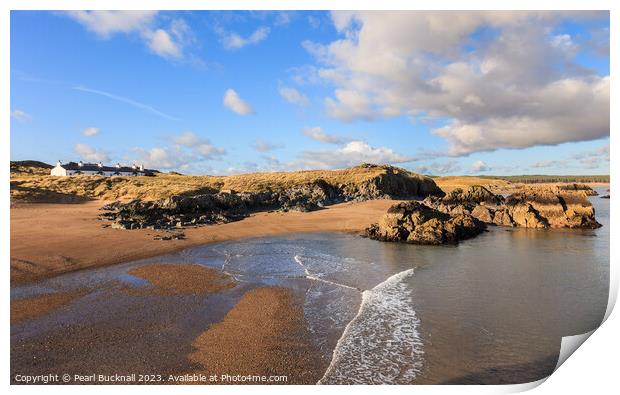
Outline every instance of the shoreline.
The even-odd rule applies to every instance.
[[[329,206],[321,210],[309,212],[257,212],[242,220],[225,224],[207,225],[180,229],[187,237],[182,240],[154,240],[154,236],[165,232],[144,229],[134,230],[119,230],[101,226],[109,223],[98,219],[103,201],[93,201],[75,204],[59,203],[21,203],[10,208],[11,238],[10,256],[11,260],[11,286],[23,285],[67,273],[90,268],[114,265],[176,252],[195,246],[247,238],[273,236],[295,233],[331,232],[358,233],[380,218],[390,206],[400,201],[382,199],[359,202],[348,202]]]

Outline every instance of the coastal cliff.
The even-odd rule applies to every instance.
[[[406,202],[397,204],[391,207],[378,223],[370,225],[364,233],[370,238],[382,241],[392,241],[419,244],[454,244],[461,240],[474,237],[483,232],[487,224],[501,226],[533,228],[578,228],[593,229],[602,226],[595,220],[595,211],[588,199],[585,191],[572,188],[546,187],[531,187],[506,197],[494,194],[482,186],[473,186],[466,189],[457,189],[442,197],[428,197],[422,202]]]
[[[495,195],[482,186],[473,186],[467,189],[458,189],[443,197],[429,197],[424,200],[425,204],[447,214],[470,214],[484,222],[495,225],[534,228],[587,228],[591,229],[601,227],[595,218],[595,211],[588,199],[586,190],[577,190],[554,186],[527,187],[505,198],[500,195]]]
[[[332,173],[340,173],[340,177],[323,177],[314,179],[308,182],[293,184],[285,188],[278,188],[277,182],[256,192],[212,189],[196,195],[179,194],[153,201],[133,200],[128,203],[116,202],[104,206],[102,218],[113,221],[113,227],[123,229],[169,229],[192,225],[224,223],[242,219],[253,212],[274,210],[283,211],[293,210],[303,212],[314,211],[328,205],[351,201],[360,201],[376,199],[421,198],[431,196],[444,196],[443,192],[430,178],[395,167],[364,164],[357,167]]]

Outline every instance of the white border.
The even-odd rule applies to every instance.
[[[407,9],[432,10],[450,9],[495,10],[499,9],[516,10],[586,10],[590,9],[611,10],[611,70],[617,70],[619,25],[615,22],[619,2],[598,0],[582,1],[571,0],[559,1],[527,0],[515,1],[470,0],[465,2],[442,0],[419,2],[392,0],[372,1],[362,0],[314,0],[293,1],[277,0],[247,1],[239,0],[202,1],[182,0],[175,1],[151,0],[139,0],[129,3],[125,0],[92,1],[60,0],[53,1],[29,0],[6,0],[1,3],[0,30],[2,34],[0,50],[4,60],[0,63],[2,92],[0,111],[3,121],[4,144],[0,148],[3,158],[5,182],[1,186],[3,203],[0,253],[5,264],[3,274],[6,298],[2,306],[5,322],[2,331],[2,366],[4,373],[1,377],[2,383],[8,387],[10,350],[9,297],[10,278],[9,269],[9,167],[10,148],[8,143],[10,126],[10,10],[69,9],[158,9],[162,10],[203,9],[226,10],[238,9],[269,10],[315,10],[354,9],[396,10]],[[562,365],[560,369],[546,380],[522,385],[494,386],[358,386],[353,387],[323,386],[270,387],[266,386],[226,387],[219,386],[211,387],[194,386],[173,389],[179,391],[202,394],[206,391],[217,393],[237,392],[242,388],[248,391],[262,393],[287,392],[314,393],[318,391],[336,392],[343,389],[364,393],[374,393],[378,391],[389,393],[414,391],[418,393],[509,393],[523,391],[537,387],[537,393],[581,394],[585,391],[607,393],[617,390],[617,359],[616,354],[619,350],[617,337],[620,332],[620,318],[617,312],[610,316],[617,297],[618,287],[618,251],[616,246],[611,242],[610,261],[610,293],[606,321],[576,354]],[[169,387],[127,387],[92,386],[88,388],[73,386],[64,387],[48,386],[44,389],[32,386],[11,386],[10,391],[17,393],[26,393],[43,390],[47,393],[107,393],[111,391],[130,392],[168,393]],[[610,141],[611,155],[610,174],[616,174],[618,148],[614,143],[618,128],[617,120],[612,111]],[[620,190],[611,185],[611,241],[618,232],[615,197],[620,196]],[[611,109],[618,107],[614,88],[617,84],[615,74],[611,74]]]

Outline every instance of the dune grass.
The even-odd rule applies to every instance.
[[[111,200],[124,200],[133,199],[154,200],[180,194],[189,195],[222,190],[233,190],[239,192],[256,192],[268,190],[277,191],[309,183],[321,179],[332,185],[358,184],[384,174],[388,171],[389,166],[375,166],[363,165],[343,170],[319,170],[287,172],[252,173],[229,176],[197,176],[157,173],[153,176],[128,177],[120,176],[113,177],[93,176],[54,177],[49,175],[49,170],[45,169],[47,173],[42,175],[40,171],[11,171],[11,197],[18,200],[31,201],[63,201],[63,197],[72,198]],[[396,172],[403,172],[409,176],[423,178],[424,176],[401,169],[391,168]]]

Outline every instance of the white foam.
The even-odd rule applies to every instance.
[[[422,343],[417,330],[419,322],[411,302],[411,294],[405,280],[413,274],[413,269],[408,269],[392,276],[372,289],[362,293],[362,300],[357,314],[345,328],[334,349],[331,362],[323,377],[319,380],[318,384],[411,384],[422,367]]]
[[[315,275],[312,275],[304,264],[299,255],[295,255],[294,260],[303,268],[305,273],[305,277],[311,280],[316,281],[322,282],[328,284],[346,288],[354,290],[361,291],[359,288],[350,286],[348,285],[335,282],[321,278]]]

